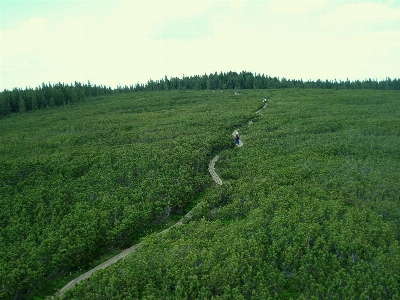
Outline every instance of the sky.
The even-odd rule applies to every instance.
[[[78,82],[115,87],[140,83],[165,78],[199,75],[232,71],[237,72],[246,71],[278,78],[312,80],[354,80],[400,78],[400,0],[365,1],[361,0],[189,0],[102,0],[0,0],[0,90],[17,88],[36,87],[42,84],[62,82],[68,84]]]

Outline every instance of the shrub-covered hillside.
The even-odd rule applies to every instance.
[[[160,92],[110,95],[89,99],[78,104],[13,115],[0,121],[0,299],[21,299],[45,293],[52,294],[82,269],[90,268],[94,260],[128,246],[158,227],[167,225],[183,214],[198,201],[199,195],[213,183],[206,168],[214,153],[231,146],[231,129],[249,118],[263,96],[263,92],[236,98],[233,91],[222,92]],[[64,283],[58,281],[65,277]]]
[[[244,144],[243,148],[221,147],[215,169],[225,183],[208,187],[197,201],[202,201],[194,210],[192,219],[186,224],[173,228],[164,235],[150,235],[138,249],[128,257],[107,269],[100,271],[65,294],[65,299],[274,299],[400,299],[400,293],[400,122],[399,95],[395,92],[371,91],[332,91],[291,89],[274,91],[266,108],[251,117],[239,130]],[[247,91],[239,96],[241,103],[236,105],[235,110],[250,106],[255,112],[259,99],[259,92]],[[253,96],[255,103],[246,101]],[[219,125],[229,127],[228,123]]]
[[[106,257],[143,239],[142,246],[117,264],[96,273],[89,279],[64,294],[64,299],[266,299],[270,298],[400,299],[400,151],[399,94],[395,91],[285,89],[281,90],[244,90],[237,95],[231,90],[217,91],[172,91],[106,95],[90,98],[84,102],[20,114],[14,114],[0,121],[0,299],[37,299],[53,294],[67,282]],[[152,234],[172,224],[197,203],[188,223],[173,228],[163,235]],[[207,170],[208,164],[216,154],[221,155],[214,168],[223,181],[221,186],[214,184]],[[244,145],[234,149],[231,132],[238,128]],[[271,97],[266,107],[257,113],[264,97]]]

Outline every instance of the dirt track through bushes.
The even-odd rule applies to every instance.
[[[85,279],[89,278],[95,271],[99,270],[104,269],[122,259],[137,249],[141,246],[142,242],[141,242],[123,251],[117,255],[99,265],[71,281],[61,289],[59,290],[58,295],[62,297],[62,296],[67,290],[71,288]],[[209,171],[213,179],[217,184],[222,185],[222,181],[215,171],[214,168],[216,162],[219,158],[219,155],[216,155],[211,161],[209,165]],[[191,218],[192,211],[202,202],[200,202],[181,219],[176,223],[168,228],[157,234],[163,234],[173,227],[183,224],[183,221]],[[255,112],[256,114],[261,112],[267,105],[266,103],[263,108]],[[242,147],[243,145],[241,139],[237,147]],[[234,136],[237,129],[231,134]]]

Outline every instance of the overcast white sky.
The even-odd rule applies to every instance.
[[[30,0],[0,0],[0,91],[15,88],[35,87],[44,83],[64,82],[69,84],[77,81],[112,86],[145,83],[150,79],[157,80],[165,77],[176,77],[243,70],[287,79],[342,80],[400,78],[400,0],[381,1],[307,0],[166,0],[162,1],[152,0],[139,1],[57,0],[46,1]]]

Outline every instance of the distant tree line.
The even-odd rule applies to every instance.
[[[23,90],[15,87],[12,91],[6,90],[0,93],[0,117],[5,116],[11,113],[22,112],[50,107],[60,106],[81,101],[91,96],[95,96],[114,93],[115,91],[109,87],[92,85],[89,80],[87,84],[76,82],[70,85],[62,83],[58,83],[53,85],[49,84],[47,85],[43,83],[34,89],[30,88],[26,88]]]
[[[151,79],[145,84],[118,86],[114,90],[110,87],[93,85],[89,82],[85,84],[77,82],[70,84],[58,83],[53,85],[44,83],[34,89],[30,88],[21,89],[17,87],[10,91],[7,89],[0,93],[0,117],[5,116],[11,113],[22,112],[50,107],[65,105],[83,100],[89,97],[108,94],[150,91],[175,90],[197,90],[250,89],[270,89],[293,88],[332,89],[362,89],[385,90],[400,90],[400,79],[371,80],[341,81],[318,80],[314,81],[292,80],[284,78],[274,77],[243,71],[239,73],[231,71],[227,73],[220,73],[197,75],[188,77],[183,75],[182,78],[174,77],[167,78],[167,75],[162,79],[154,81]]]

